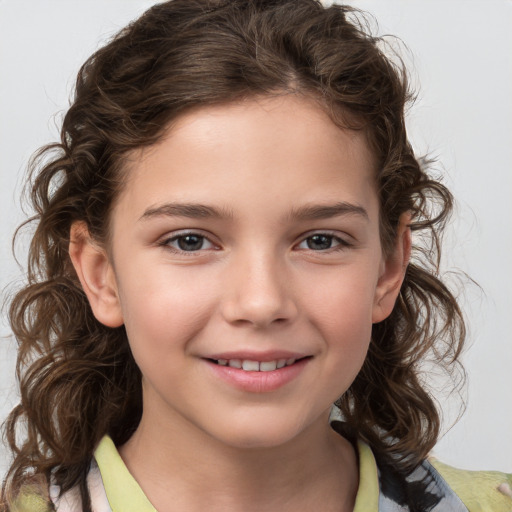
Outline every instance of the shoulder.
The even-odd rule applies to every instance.
[[[76,486],[61,494],[59,486],[53,485],[48,486],[30,484],[24,486],[15,501],[11,507],[10,512],[77,512],[82,509],[79,490]],[[92,505],[95,512],[112,512],[107,499],[98,467],[94,460],[87,476],[87,484]]]
[[[12,512],[54,512],[54,509],[50,501],[43,498],[36,493],[24,493],[18,497],[12,508],[11,507]]]
[[[428,462],[459,497],[466,506],[470,512],[512,512],[512,474],[508,474],[495,471],[470,471],[455,468],[441,462],[434,458],[430,458]]]
[[[53,512],[55,511],[47,489],[46,485],[41,482],[32,482],[23,486],[17,497],[11,507],[11,512]]]

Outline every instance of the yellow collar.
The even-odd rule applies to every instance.
[[[94,455],[99,468],[106,493],[112,512],[156,512],[156,510],[145,495],[137,482],[129,472],[110,437],[106,435],[98,445]],[[378,512],[379,485],[376,461],[369,446],[359,440],[357,447],[359,458],[359,486],[356,498],[354,512]]]
[[[98,465],[107,496],[112,512],[157,512],[144,493],[137,482],[128,470],[120,456],[112,440],[109,436],[104,436],[95,451],[94,456]]]

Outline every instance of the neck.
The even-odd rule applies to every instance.
[[[330,428],[327,415],[305,429],[293,439],[278,446],[259,448],[243,448],[227,445],[192,425],[179,425],[176,419],[168,423],[151,418],[149,413],[144,415],[137,430],[129,441],[120,448],[120,453],[128,468],[152,503],[159,512],[170,510],[250,511],[307,511],[322,510],[326,512],[352,510],[358,485],[358,473],[355,453],[350,443]]]

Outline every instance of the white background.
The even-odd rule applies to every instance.
[[[512,471],[512,342],[509,325],[512,308],[512,168],[512,0],[473,1],[469,0],[352,0],[351,4],[371,11],[379,21],[380,32],[399,36],[409,48],[404,57],[412,67],[413,81],[421,83],[418,100],[409,113],[410,136],[419,154],[429,152],[438,158],[444,169],[446,182],[456,195],[458,206],[446,248],[445,268],[467,271],[483,288],[468,287],[460,298],[469,320],[471,346],[464,358],[469,376],[466,413],[438,444],[436,454],[448,463],[470,469],[496,469]],[[20,205],[21,180],[29,155],[40,146],[58,138],[58,126],[65,111],[78,67],[103,41],[155,2],[145,0],[0,0],[0,290],[23,274],[11,254],[10,239],[15,227],[23,218]],[[15,344],[9,337],[9,330],[3,316],[0,330],[0,420],[4,419],[16,400],[14,377]],[[446,431],[457,413],[455,403],[440,396],[447,413]],[[8,455],[0,446],[0,475],[5,471]],[[21,246],[19,253],[22,263],[25,255]]]

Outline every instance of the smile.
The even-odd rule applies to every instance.
[[[265,356],[266,360],[248,359],[240,357],[224,358],[214,357],[205,359],[207,366],[214,376],[222,380],[232,387],[245,392],[256,393],[263,393],[275,391],[289,383],[300,376],[313,358],[312,356],[303,356],[297,355],[297,357],[269,359]]]
[[[222,366],[228,366],[232,368],[241,369],[245,371],[258,372],[264,372],[273,371],[284,367],[293,365],[296,361],[295,357],[287,359],[280,359],[268,361],[259,361],[244,359],[214,359],[213,361]]]

